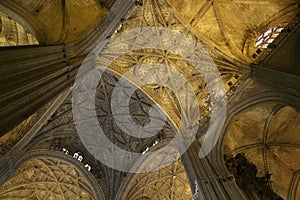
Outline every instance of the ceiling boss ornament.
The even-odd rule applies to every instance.
[[[117,33],[97,46],[84,61],[78,73],[74,87],[72,104],[75,126],[82,142],[92,155],[105,165],[117,170],[133,173],[144,173],[145,168],[140,169],[132,168],[133,164],[146,156],[154,157],[171,149],[177,149],[181,156],[192,143],[198,130],[201,119],[200,103],[197,97],[195,88],[191,85],[189,79],[175,66],[163,60],[168,60],[168,55],[175,55],[182,58],[192,66],[195,71],[200,74],[209,92],[211,112],[208,131],[204,136],[203,142],[198,157],[205,157],[211,150],[216,143],[221,132],[224,123],[226,110],[225,89],[218,69],[208,53],[202,48],[200,44],[188,36],[176,31],[160,27],[147,27],[128,30],[121,33]],[[119,128],[127,134],[137,138],[148,138],[158,133],[163,127],[167,118],[171,118],[158,103],[152,106],[149,112],[150,122],[144,126],[139,126],[132,120],[129,108],[130,98],[137,89],[143,90],[147,85],[157,85],[170,89],[180,108],[180,122],[177,128],[177,132],[172,140],[166,145],[157,150],[144,153],[129,152],[114,144],[105,135],[98,121],[95,105],[95,94],[103,73],[108,71],[118,73],[121,77],[112,92],[111,102],[112,114]],[[146,52],[150,49],[156,51],[160,59],[145,63],[128,64],[128,71],[123,71],[113,66],[115,61],[121,60],[123,55],[135,54],[141,51]],[[174,162],[179,158],[175,158],[161,164],[161,168]]]

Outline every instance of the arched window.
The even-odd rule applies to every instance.
[[[91,171],[91,166],[89,164],[85,164],[85,169],[86,167],[88,171]]]
[[[259,36],[255,43],[255,46],[258,47],[265,49],[268,48],[269,44],[271,44],[275,39],[284,29],[285,28],[279,27],[273,27],[275,28],[270,28],[265,32],[261,35]]]
[[[78,159],[79,155],[77,152],[75,154],[74,152],[73,158]]]
[[[62,149],[62,153],[67,154],[69,154],[69,152],[64,146]]]
[[[77,159],[78,161],[82,162],[83,160],[83,156],[81,155],[79,155]]]

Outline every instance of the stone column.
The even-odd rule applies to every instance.
[[[81,40],[73,44],[68,45],[48,46],[6,47],[8,48],[0,48],[0,113],[0,137],[6,133],[38,110],[53,98],[72,85],[75,79],[79,67],[90,51],[106,38],[113,34],[116,29],[119,25],[121,20],[134,5],[134,1],[128,1],[116,0],[107,16],[86,36]]]
[[[14,48],[4,48],[0,49],[0,61],[1,65],[0,70],[1,77],[0,78],[0,119],[0,136],[4,134],[8,131],[31,115],[44,105],[51,99],[59,94],[70,85],[71,78],[74,78],[69,71],[70,66],[64,61],[63,50],[63,46],[53,46],[49,47],[33,46],[32,47]]]
[[[234,178],[230,175],[226,176],[219,176],[217,172],[214,171],[212,167],[208,158],[199,159],[200,142],[196,139],[182,157],[182,161],[185,167],[186,171],[191,187],[193,194],[195,200],[212,200],[219,199],[217,200],[234,199],[246,199],[234,182]]]

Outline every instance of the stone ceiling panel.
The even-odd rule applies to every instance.
[[[173,8],[183,21],[191,26],[196,33],[210,44],[223,51],[226,55],[243,62],[248,63],[253,61],[252,55],[257,49],[255,46],[255,40],[269,28],[280,26],[284,27],[296,17],[298,1],[294,0],[283,1],[279,0],[266,1],[252,0],[248,1],[236,0],[216,0],[202,1],[188,0],[183,1],[172,0],[168,0]]]
[[[75,0],[70,1],[62,0],[45,1],[37,0],[26,1],[16,0],[0,1],[0,9],[6,14],[20,22],[26,29],[34,34],[41,44],[53,44],[70,43],[79,40],[91,30],[107,14],[109,8],[107,8],[105,4],[101,4],[96,0],[89,1]]]
[[[290,186],[294,175],[300,168],[300,164],[299,155],[300,151],[299,130],[300,115],[292,108],[285,106],[270,103],[258,106],[249,109],[237,115],[234,119],[228,130],[225,140],[224,147],[225,152],[229,157],[234,156],[239,153],[244,153],[246,157],[250,162],[254,163],[258,170],[257,177],[266,177],[270,174],[271,175],[270,184],[274,191],[284,199],[291,195]]]
[[[5,184],[1,186],[0,191],[0,199],[51,199],[55,200],[62,199],[96,199],[96,197],[93,193],[91,187],[86,179],[78,169],[65,161],[47,158],[39,158],[28,161],[20,166],[15,173]]]

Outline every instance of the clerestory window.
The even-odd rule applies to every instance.
[[[275,40],[275,38],[285,29],[281,27],[273,27],[275,28],[270,28],[265,32],[261,35],[259,36],[255,43],[255,46],[258,47],[265,49],[269,47],[268,46]]]

